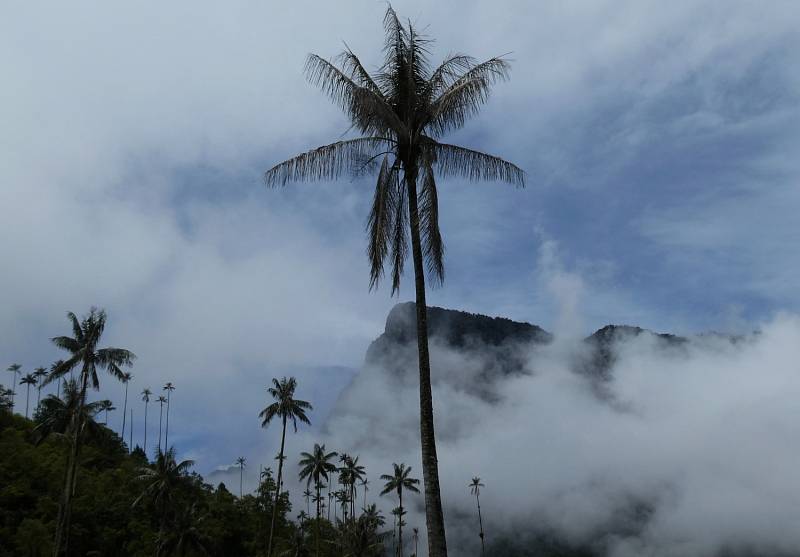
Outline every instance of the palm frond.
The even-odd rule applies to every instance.
[[[378,176],[371,210],[367,221],[368,245],[367,253],[370,261],[370,289],[375,288],[383,275],[384,269],[384,263],[388,255],[392,234],[392,225],[394,214],[394,207],[398,201],[395,196],[398,188],[397,183],[399,179],[399,164],[396,162],[390,165],[389,156],[384,156]],[[402,203],[402,199],[398,202]]]
[[[439,96],[445,89],[449,87],[465,72],[472,68],[475,64],[475,59],[468,55],[458,53],[447,56],[443,61],[431,74],[426,87],[426,98],[430,101]]]
[[[345,43],[346,50],[339,55],[339,57],[343,70],[350,74],[351,79],[356,81],[360,86],[368,89],[383,99],[383,94],[380,88],[369,73],[364,67],[359,59]]]
[[[315,54],[310,54],[306,61],[305,71],[307,79],[314,85],[323,90],[333,102],[343,110],[353,125],[363,133],[371,135],[388,135],[392,130],[397,131],[403,128],[403,123],[392,110],[385,97],[381,94],[378,86],[361,86],[346,75],[346,73],[327,60]],[[353,64],[351,59],[346,63]]]
[[[518,187],[524,187],[524,171],[515,165],[498,157],[481,152],[454,145],[441,143],[429,140],[426,147],[433,152],[433,168],[443,177],[459,176],[474,181],[484,180],[489,181],[494,180],[507,182]]]
[[[418,205],[421,237],[423,253],[432,282],[433,286],[441,285],[444,280],[444,247],[439,226],[438,197],[434,174],[430,161],[426,161],[422,169],[422,180],[420,186]]]
[[[391,244],[392,274],[392,295],[399,292],[400,283],[403,272],[408,249],[408,233],[409,227],[408,208],[405,202],[407,190],[405,180],[398,180],[396,197],[397,201],[393,206],[394,214],[392,221],[393,226]]]
[[[81,349],[81,344],[77,339],[66,336],[59,336],[51,339],[51,340],[57,347],[68,351],[73,354],[78,353]]]
[[[320,147],[289,159],[273,167],[264,174],[265,183],[270,187],[283,186],[292,181],[334,180],[343,175],[354,171],[357,163],[370,157],[391,141],[381,137],[362,137],[353,139],[340,141]]]
[[[501,57],[497,57],[486,61],[471,68],[453,82],[431,103],[429,120],[427,126],[430,131],[436,136],[461,128],[468,119],[476,114],[488,99],[493,85],[498,81],[509,79],[510,63]]]

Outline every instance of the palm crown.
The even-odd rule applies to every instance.
[[[509,61],[497,56],[479,64],[470,56],[459,54],[448,56],[436,69],[431,69],[428,46],[431,41],[416,31],[411,24],[403,25],[390,6],[384,18],[386,36],[384,63],[373,76],[368,73],[357,56],[347,48],[339,57],[339,66],[313,54],[307,58],[306,73],[309,81],[318,86],[344,111],[361,137],[339,141],[304,153],[275,166],[264,174],[267,185],[276,186],[299,180],[334,180],[345,174],[357,174],[377,168],[377,181],[368,222],[369,256],[371,266],[370,287],[375,287],[384,273],[384,262],[390,261],[393,293],[398,290],[407,251],[407,226],[419,227],[427,268],[434,281],[440,283],[444,275],[442,238],[439,231],[438,196],[435,177],[460,177],[472,180],[500,180],[519,186],[524,186],[524,172],[512,163],[488,154],[438,141],[441,136],[462,127],[486,102],[495,83],[508,77]],[[419,194],[415,184],[420,178]]]
[[[393,463],[393,475],[383,474],[380,479],[386,482],[380,495],[384,495],[394,490],[399,494],[404,490],[420,493],[416,486],[420,483],[418,479],[410,478],[411,467],[407,467],[402,462],[401,464]]]
[[[328,453],[325,452],[325,445],[315,444],[312,453],[302,452],[299,464],[301,468],[299,475],[300,480],[306,479],[308,486],[312,480],[318,485],[323,477],[326,482],[329,478],[329,473],[335,472],[337,467],[329,461],[337,456],[337,452],[333,451]]]
[[[306,414],[306,410],[312,410],[312,405],[306,401],[300,400],[294,398],[294,392],[296,388],[296,381],[294,377],[288,378],[285,377],[279,381],[273,377],[272,381],[274,386],[268,388],[268,392],[276,401],[263,409],[259,414],[262,419],[262,427],[266,427],[275,417],[279,417],[283,420],[292,422],[295,432],[297,429],[297,420],[310,425],[310,421]]]
[[[54,365],[44,383],[46,384],[64,375],[74,368],[80,366],[81,382],[85,386],[90,380],[92,386],[95,390],[99,389],[98,369],[104,369],[119,380],[123,381],[126,375],[120,367],[132,365],[136,356],[129,350],[111,347],[99,348],[97,346],[105,328],[106,318],[105,311],[92,308],[89,314],[80,322],[73,312],[68,312],[67,317],[71,322],[73,330],[73,337],[65,336],[54,337],[52,340],[58,347],[68,351],[71,355],[67,360],[61,360]]]
[[[476,496],[480,494],[480,488],[484,487],[484,483],[481,483],[480,477],[473,477],[471,482],[467,485],[470,489],[470,493],[476,495]]]

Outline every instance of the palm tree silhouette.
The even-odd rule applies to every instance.
[[[170,448],[164,453],[159,451],[153,464],[140,469],[138,480],[145,484],[143,491],[132,504],[136,507],[143,499],[148,498],[153,502],[159,521],[159,534],[156,555],[159,555],[168,533],[167,524],[167,518],[175,502],[179,488],[188,481],[187,476],[188,471],[195,463],[191,460],[185,460],[180,463],[176,462],[174,448]]]
[[[13,414],[14,405],[15,390],[17,383],[17,376],[20,372],[22,366],[16,363],[13,363],[6,369],[13,374],[12,388],[10,397],[11,399],[11,410]]]
[[[50,435],[66,436],[70,434],[70,426],[77,413],[82,413],[78,421],[83,424],[82,435],[96,436],[99,432],[100,428],[94,417],[104,410],[104,401],[98,401],[85,404],[81,406],[80,390],[77,381],[69,380],[64,384],[63,398],[52,394],[44,398],[41,402],[41,407],[34,430],[37,436],[34,442],[38,445]]]
[[[123,420],[121,436],[124,442],[125,436],[126,427],[127,409],[128,387],[129,382],[132,378],[132,373],[123,373],[122,378],[120,379],[125,386],[125,391],[123,411]],[[129,450],[133,450],[133,447],[129,445]]]
[[[386,482],[382,491],[381,496],[393,491],[397,493],[399,500],[399,514],[398,529],[399,551],[401,557],[403,554],[402,545],[403,541],[402,536],[402,528],[403,502],[402,495],[404,489],[412,492],[419,493],[419,489],[416,486],[420,483],[418,479],[410,478],[411,467],[406,467],[404,463],[399,464],[393,463],[393,474],[389,475],[383,474],[380,479]]]
[[[367,506],[367,496],[369,481],[368,479],[365,475],[361,480],[361,485],[363,489],[364,497],[364,504],[363,509],[366,510]]]
[[[108,412],[116,409],[109,399],[99,401],[100,407],[100,411],[106,412],[105,413],[104,425],[107,425],[108,421]]]
[[[86,403],[86,394],[90,380],[93,390],[100,390],[98,371],[104,369],[118,380],[122,380],[124,375],[121,366],[131,366],[136,356],[129,350],[111,347],[101,349],[97,347],[104,331],[107,317],[105,311],[91,308],[89,312],[80,322],[73,312],[66,313],[73,330],[73,337],[61,336],[51,339],[56,346],[69,352],[69,358],[56,363],[45,380],[44,385],[62,376],[79,366],[80,394],[79,411],[73,414],[74,418],[70,428],[72,436],[72,445],[67,461],[66,479],[57,517],[54,550],[55,557],[68,552],[69,542],[69,528],[72,498],[80,450],[79,434],[83,426],[81,419],[83,415],[82,408]]]
[[[36,386],[37,380],[34,374],[30,373],[23,376],[20,381],[20,385],[26,385],[27,396],[26,397],[26,410],[25,415],[26,419],[28,418],[29,408],[29,401],[30,389],[31,385]]]
[[[479,520],[479,535],[481,542],[481,555],[484,555],[484,546],[485,540],[484,531],[482,525],[482,520],[480,503],[479,498],[481,488],[485,486],[481,482],[480,477],[473,477],[471,482],[468,484],[471,494],[476,496],[477,507]]]
[[[37,408],[39,407],[41,398],[41,391],[43,384],[43,380],[47,375],[48,373],[45,367],[39,367],[35,369],[33,374],[36,379],[38,384],[37,395]]]
[[[291,420],[296,433],[298,420],[309,425],[310,423],[305,411],[313,409],[312,405],[306,401],[295,399],[294,394],[297,384],[294,377],[288,378],[284,377],[280,382],[273,377],[273,386],[266,389],[275,401],[260,412],[259,416],[262,420],[262,427],[266,428],[273,419],[277,417],[281,419],[282,425],[282,432],[276,488],[275,500],[269,538],[267,555],[272,556],[272,544],[281,485],[284,456],[286,427],[287,421]]]
[[[158,451],[160,454],[161,450],[162,429],[163,407],[166,402],[167,404],[167,399],[163,396],[159,396],[157,399],[160,405],[159,428],[159,438]]]
[[[414,536],[412,536],[415,549],[414,557],[418,557],[418,535],[419,531],[417,527],[412,528],[413,535]]]
[[[246,457],[237,457],[236,463],[240,468],[240,500],[243,496],[243,469],[246,463]]]
[[[144,423],[144,445],[143,450],[146,456],[147,452],[147,421],[148,407],[152,393],[152,392],[149,388],[145,388],[142,392],[142,400],[145,404]]]
[[[310,517],[310,504],[311,498],[316,494],[313,492],[308,488],[303,491],[303,496],[306,500],[307,504],[306,514]]]
[[[388,6],[384,21],[386,36],[384,63],[373,78],[349,48],[340,55],[341,68],[316,55],[309,55],[306,64],[306,76],[342,108],[361,137],[343,140],[309,151],[274,166],[265,173],[265,184],[274,187],[301,180],[333,180],[342,176],[377,169],[377,182],[368,224],[368,254],[371,266],[370,288],[376,287],[384,274],[384,265],[388,261],[391,268],[393,294],[398,292],[408,249],[409,230],[415,280],[418,354],[420,379],[420,428],[429,551],[430,557],[444,557],[447,553],[438,475],[430,375],[425,278],[426,267],[433,285],[442,284],[444,276],[444,249],[439,227],[438,195],[435,177],[459,177],[471,180],[500,180],[519,186],[524,186],[524,172],[515,165],[492,155],[438,141],[443,134],[460,128],[487,102],[492,85],[509,76],[509,62],[500,56],[481,63],[461,54],[449,56],[436,70],[429,70],[428,49],[429,39],[419,34],[410,23],[404,27],[392,8]]]
[[[168,438],[169,420],[171,397],[171,392],[175,390],[173,383],[167,382],[162,389],[163,390],[167,391],[167,397],[166,404],[167,402],[166,421],[165,427],[164,446],[168,448]]]

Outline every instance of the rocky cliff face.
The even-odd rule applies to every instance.
[[[432,347],[432,358],[436,359],[436,352],[446,349],[457,351],[473,362],[481,363],[483,371],[478,378],[491,381],[503,376],[536,371],[531,368],[531,352],[552,342],[553,335],[536,325],[499,318],[430,306],[428,312],[430,342]],[[368,348],[365,360],[366,368],[378,366],[402,376],[416,369],[416,320],[415,303],[409,302],[396,305],[388,315],[385,330]],[[643,335],[650,336],[662,349],[679,348],[688,339],[669,334],[658,334],[639,327],[623,325],[607,325],[585,338],[575,352],[574,371],[596,380],[607,381],[611,379],[611,370],[615,361],[615,346],[625,340]]]

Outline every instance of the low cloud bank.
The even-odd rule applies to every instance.
[[[646,332],[619,330],[609,336],[605,361],[582,339],[484,344],[476,338],[458,347],[439,337],[433,338],[432,361],[440,473],[450,543],[465,555],[478,544],[475,502],[466,484],[478,474],[485,485],[481,502],[489,545],[503,537],[547,533],[573,545],[589,547],[609,556],[710,556],[751,551],[763,555],[800,551],[800,533],[795,526],[800,515],[800,459],[798,405],[800,398],[800,316],[784,314],[760,326],[759,333],[734,339],[718,335],[702,335],[671,342]],[[391,462],[406,462],[421,479],[418,437],[418,399],[414,346],[392,346],[391,358],[372,357],[340,398],[322,436],[303,433],[291,440],[294,448],[307,451],[315,441],[361,457],[373,484],[367,500],[377,501],[387,515],[396,502],[378,495],[378,475],[390,472]],[[424,531],[423,497],[410,495],[408,525]],[[295,474],[290,457],[288,472],[291,489]],[[508,364],[522,360],[520,369]]]

